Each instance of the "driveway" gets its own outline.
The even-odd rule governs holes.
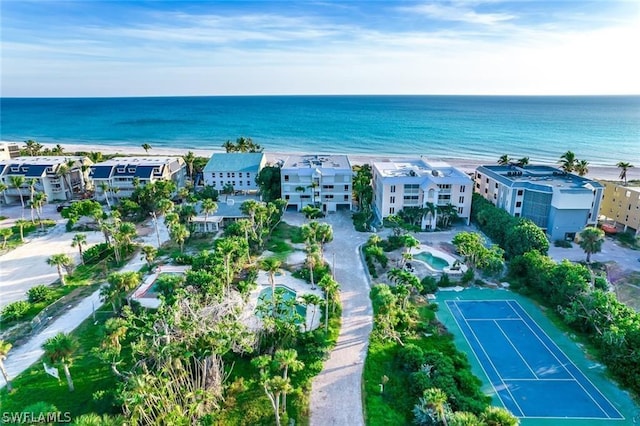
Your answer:
[[[368,346],[368,340],[372,327],[372,309],[369,297],[369,284],[366,278],[359,252],[358,247],[365,242],[370,234],[356,232],[353,227],[350,212],[330,213],[323,221],[332,225],[334,233],[334,241],[325,246],[325,260],[331,264],[335,263],[335,277],[341,287],[340,296],[342,304],[342,325],[336,346],[325,363],[322,371],[313,381],[310,401],[311,425],[346,425],[353,426],[364,425],[362,398],[361,392],[363,368]],[[292,224],[299,225],[307,222],[301,213],[285,213],[285,221]]]
[[[640,251],[627,248],[620,245],[612,238],[606,238],[602,247],[602,251],[591,255],[592,262],[606,262],[613,261],[617,263],[622,269],[632,271],[640,271]],[[573,248],[563,248],[555,247],[551,242],[549,252],[549,256],[559,262],[565,259],[575,262],[586,260],[586,255],[577,243],[573,243]]]

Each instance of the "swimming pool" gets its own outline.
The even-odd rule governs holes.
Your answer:
[[[415,259],[426,263],[433,269],[437,271],[443,271],[445,267],[449,267],[449,262],[442,258],[435,256],[429,252],[419,252],[421,253],[414,254],[413,257]]]
[[[276,293],[282,296],[282,301],[287,302],[296,300],[297,295],[296,291],[289,288],[283,285],[276,285],[275,288]],[[272,293],[270,286],[260,291],[258,298],[258,306],[259,306],[266,301],[271,301]],[[294,303],[295,312],[303,318],[297,322],[303,323],[306,319],[307,310],[305,306],[297,303]],[[279,315],[284,316],[291,316],[293,312],[288,307],[284,306],[279,309]],[[255,313],[260,316],[259,310]]]

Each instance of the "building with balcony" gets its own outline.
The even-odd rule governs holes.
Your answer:
[[[0,160],[11,159],[15,158],[20,157],[20,148],[17,143],[7,142],[0,142]]]
[[[186,175],[186,163],[182,157],[117,157],[91,166],[89,176],[95,189],[95,198],[100,201],[104,201],[107,195],[113,200],[131,196],[136,186],[164,180],[173,181],[178,189],[184,186]]]
[[[19,157],[7,160],[0,160],[0,180],[8,187],[3,193],[2,201],[7,204],[20,202],[21,195],[24,201],[30,199],[31,187],[36,192],[42,192],[46,194],[48,201],[67,200],[72,198],[73,194],[82,192],[87,186],[86,168],[92,163],[87,157],[75,156],[40,156],[36,157]],[[15,188],[11,179],[15,176],[20,176],[24,178],[23,183],[19,188]]]
[[[587,226],[596,224],[604,187],[596,181],[565,172],[555,167],[539,165],[528,165],[524,168],[513,165],[489,165],[477,167],[475,174],[475,191],[498,207],[503,209],[513,216],[528,218],[544,230],[551,240],[573,240],[578,233]]]
[[[630,229],[634,231],[636,235],[640,235],[640,187],[628,187],[616,182],[601,182],[604,186],[604,193],[599,213],[599,215],[614,221],[617,226],[622,226],[625,232]]]
[[[346,155],[290,155],[284,161],[281,168],[281,184],[282,198],[287,201],[287,209],[301,210],[305,205],[317,205],[324,212],[334,212],[339,209],[351,210],[352,204],[352,180],[353,174],[350,162]]]
[[[410,159],[406,160],[377,162],[372,164],[373,180],[373,201],[375,214],[379,222],[391,215],[395,215],[407,207],[425,208],[421,223],[421,228],[427,230],[435,229],[438,221],[438,211],[451,206],[457,213],[458,217],[462,219],[468,224],[470,219],[473,183],[468,175],[444,162],[427,162],[423,159]]]
[[[259,188],[255,180],[259,172],[266,165],[266,156],[262,153],[214,153],[203,170],[203,176],[205,185],[213,187],[222,193],[225,186],[232,186],[234,191],[251,192],[256,192]]]

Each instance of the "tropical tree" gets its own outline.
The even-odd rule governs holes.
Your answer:
[[[312,315],[309,324],[310,327],[313,327],[314,322],[316,313],[318,307],[320,307],[323,301],[320,297],[314,294],[310,293],[306,293],[301,296],[302,302],[307,308],[312,305],[316,307],[312,310]],[[305,321],[305,332],[307,329],[307,321]]]
[[[628,169],[632,168],[635,166],[630,163],[626,162],[618,162],[616,166],[621,170],[619,175],[620,179],[624,181],[624,184],[626,187],[627,183],[627,175]]]
[[[319,285],[323,290],[325,294],[325,332],[328,332],[329,314],[329,307],[331,304],[332,313],[336,302],[339,289],[340,289],[339,285],[328,273],[321,278]]]
[[[12,385],[8,374],[5,367],[4,362],[7,358],[7,356],[12,347],[12,344],[4,340],[0,340],[0,371],[2,374],[6,383],[7,391],[10,392],[12,391]]]
[[[511,162],[511,158],[507,155],[509,154],[504,154],[498,159],[497,164],[500,165],[507,165]]]
[[[31,209],[31,222],[35,224],[34,215],[34,211],[35,207],[34,203],[35,185],[37,184],[37,180],[33,178],[27,180],[27,185],[29,186],[30,194],[30,200],[29,205]]]
[[[280,411],[280,397],[283,393],[285,394],[293,390],[289,379],[278,376],[270,378],[263,377],[261,381],[262,386],[270,401],[274,410],[276,426],[281,426]]]
[[[151,145],[147,143],[144,143],[140,146],[146,151],[144,152],[148,154],[148,151],[153,148],[152,147]]]
[[[458,218],[457,208],[451,204],[441,206],[441,205],[436,206],[438,216],[437,220],[439,224],[442,228],[448,228],[451,224],[451,222]]]
[[[241,137],[237,139],[235,143],[229,140],[226,141],[222,146],[226,151],[227,153],[232,152],[240,152],[244,153],[248,152],[253,153],[262,152],[263,148],[258,144],[254,143],[251,138]]]
[[[233,194],[234,190],[234,186],[230,183],[226,183],[223,187],[221,192],[224,194],[225,194],[225,201],[227,201],[230,194]]]
[[[589,170],[588,166],[589,164],[587,160],[578,160],[576,164],[574,170],[579,176],[583,176],[587,174]]]
[[[74,392],[74,387],[69,368],[73,360],[75,354],[79,347],[79,344],[76,338],[70,334],[66,334],[61,332],[55,336],[45,341],[42,347],[45,352],[45,358],[54,365],[59,364],[63,366],[64,371],[67,381],[69,391]]]
[[[573,152],[569,150],[560,156],[560,160],[557,162],[561,164],[561,168],[566,172],[571,172],[575,170],[575,166],[578,160]]]
[[[101,290],[101,294],[107,303],[111,303],[114,313],[118,313],[116,307],[120,306],[123,299],[128,301],[127,295],[137,287],[140,283],[140,274],[134,271],[129,271],[127,272],[119,272],[111,273],[107,278],[108,285],[103,287]]]
[[[42,145],[33,140],[28,140],[26,141],[25,142],[25,151],[26,149],[28,155],[31,156],[35,156],[39,155],[43,147]]]
[[[88,157],[93,163],[98,163],[103,161],[103,156],[102,152],[95,152],[91,151],[93,152],[89,152]]]
[[[271,287],[272,299],[270,300],[275,300],[275,275],[279,272],[282,265],[281,261],[274,257],[264,258],[260,263],[260,268],[268,273],[269,281]],[[275,307],[272,314],[275,316]]]
[[[322,262],[319,245],[315,243],[308,243],[306,247],[306,262],[309,269],[311,286],[312,289],[315,289],[314,274],[314,270],[316,266]]]
[[[202,210],[204,214],[205,218],[205,229],[207,229],[207,222],[209,214],[216,212],[218,208],[218,204],[211,199],[207,198],[202,201]]]
[[[7,227],[8,228],[0,228],[0,235],[3,239],[3,242],[2,249],[5,249],[8,240],[11,236],[13,234],[13,230],[11,228]]]
[[[24,228],[29,225],[29,222],[27,220],[23,219],[17,219],[15,223],[18,228],[19,228],[20,238],[21,242],[24,243]]]
[[[156,206],[161,215],[165,215],[170,212],[174,210],[175,206],[175,204],[170,200],[166,198],[162,198],[157,201],[157,202]]]
[[[146,245],[142,247],[142,249],[143,257],[147,263],[150,269],[152,267],[154,259],[156,258],[158,251],[158,249],[150,245]]]
[[[44,229],[44,225],[42,222],[42,217],[41,219],[42,212],[42,208],[44,205],[47,199],[47,197],[46,193],[42,192],[38,192],[34,194],[32,202],[32,206],[35,208],[36,214],[40,223],[42,229]]]
[[[190,234],[189,230],[185,225],[181,224],[175,224],[169,228],[169,232],[172,239],[179,245],[181,252],[184,252],[184,245],[185,241],[189,238]]]
[[[524,157],[522,158],[517,160],[517,164],[518,166],[523,168],[527,166],[529,164],[530,160],[530,158],[528,157]]]
[[[294,349],[277,349],[274,355],[274,360],[283,372],[283,378],[285,381],[289,380],[288,375],[289,370],[294,372],[302,370],[304,367],[304,363],[297,359],[297,351]],[[288,389],[284,389],[282,393],[282,411],[286,412],[287,401],[286,398]]]
[[[448,398],[445,392],[438,388],[429,388],[424,390],[423,394],[424,402],[435,411],[439,421],[440,421],[446,426],[448,425],[446,416],[447,404],[447,400]]]
[[[47,264],[52,266],[56,266],[60,281],[63,286],[65,285],[65,280],[63,272],[63,268],[68,268],[73,264],[72,260],[67,254],[61,253],[63,254],[55,254],[47,259]]]
[[[87,239],[86,234],[80,233],[78,233],[73,236],[71,247],[78,247],[78,249],[82,263],[84,264],[83,255],[83,246],[87,244]]]
[[[195,155],[192,151],[188,151],[188,153],[182,157],[187,165],[189,172],[189,176],[193,181],[193,173],[194,163],[196,159]]]
[[[579,245],[587,255],[586,262],[589,263],[591,262],[591,254],[597,253],[601,251],[604,240],[605,234],[601,229],[593,227],[588,227],[579,233]]]
[[[102,191],[104,195],[107,206],[110,211],[111,208],[109,194],[110,188],[107,182],[101,182],[97,185]]]
[[[21,186],[25,185],[25,180],[24,176],[20,175],[16,175],[14,176],[10,176],[10,182],[11,186],[15,188],[18,192],[20,199],[22,207],[22,218],[24,218],[24,208],[25,206],[21,190]]]
[[[51,150],[52,154],[59,156],[62,156],[64,152],[64,148],[59,144],[55,144],[57,145]]]
[[[501,407],[487,406],[480,416],[480,421],[483,425],[490,426],[516,426],[520,424],[520,420],[507,410]]]

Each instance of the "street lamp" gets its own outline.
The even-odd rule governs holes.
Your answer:
[[[155,212],[153,211],[149,213],[154,223],[156,234],[157,238],[158,248],[160,248],[161,244],[159,232],[157,217]]]

